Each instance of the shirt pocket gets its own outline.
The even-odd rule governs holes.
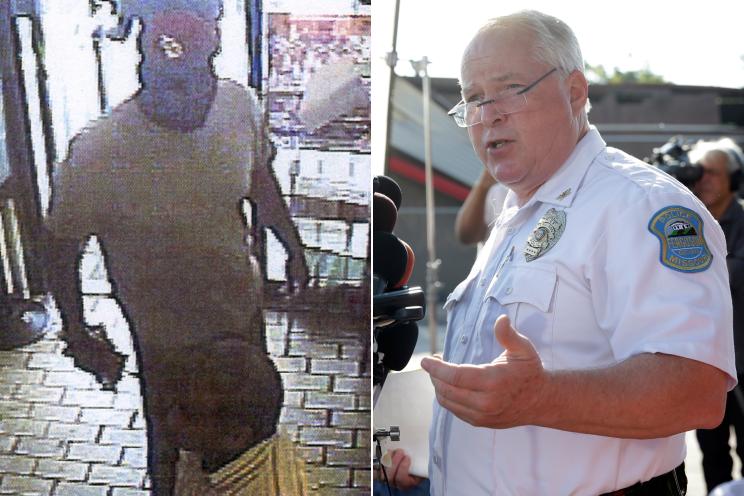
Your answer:
[[[466,279],[458,284],[455,288],[447,297],[444,304],[443,309],[449,314],[454,307],[461,299],[470,281],[471,280]]]
[[[453,333],[458,326],[454,325],[456,321],[461,324],[463,320],[463,313],[468,305],[460,305],[461,301],[465,296],[465,294],[473,279],[466,279],[459,284],[447,297],[443,307],[446,313],[446,327],[445,338],[444,357],[447,361],[451,358],[452,348]]]
[[[553,346],[554,302],[557,285],[557,274],[554,266],[529,265],[515,265],[504,271],[499,278],[493,281],[485,295],[478,328],[483,332],[489,333],[489,338],[495,339],[493,332],[493,326],[497,317],[505,313],[510,319],[512,326],[531,340],[539,352],[543,350],[548,350]]]

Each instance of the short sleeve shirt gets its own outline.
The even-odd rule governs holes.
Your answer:
[[[444,359],[454,363],[489,363],[504,351],[493,335],[493,325],[499,314],[507,314],[515,328],[532,340],[547,370],[606,368],[640,353],[665,353],[693,359],[715,366],[728,374],[730,389],[735,385],[731,301],[726,264],[726,245],[721,229],[703,205],[673,178],[615,149],[608,148],[594,127],[578,144],[564,165],[520,208],[510,192],[488,240],[468,276],[448,297],[444,307],[448,312]],[[530,426],[502,429],[477,428],[465,423],[435,403],[430,439],[431,495],[460,494],[538,495],[551,494],[595,495],[633,485],[675,468],[685,457],[684,434],[648,440],[623,439]],[[683,253],[689,261],[675,259],[670,249],[668,233],[654,234],[654,227],[674,208],[690,216],[698,235],[671,241],[689,243],[673,253]],[[552,232],[552,245],[540,237],[540,228]]]
[[[105,249],[108,267],[128,316],[136,325],[178,329],[184,344],[192,344],[206,338],[203,329],[216,326],[235,330],[254,325],[246,317],[252,313],[260,295],[260,280],[250,262],[244,221],[241,211],[242,202],[249,192],[252,167],[269,160],[270,149],[258,103],[253,95],[232,81],[220,80],[212,107],[203,126],[189,132],[165,128],[149,120],[139,109],[136,99],[128,100],[84,130],[72,140],[70,157],[55,170],[52,203],[46,226],[55,237],[81,239],[90,234],[98,235]]]

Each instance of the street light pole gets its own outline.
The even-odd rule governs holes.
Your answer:
[[[385,131],[384,154],[383,165],[381,169],[384,174],[388,167],[390,151],[390,138],[392,126],[393,92],[394,84],[396,76],[395,69],[398,61],[397,46],[398,26],[399,18],[400,0],[396,0],[394,10],[394,15],[392,39],[391,51],[386,53],[386,63],[389,70],[387,96],[387,104],[385,118]]]
[[[440,285],[437,273],[442,260],[436,258],[434,213],[435,213],[431,146],[431,118],[430,113],[431,101],[430,80],[427,67],[430,62],[425,55],[421,60],[411,62],[416,73],[422,77],[423,97],[423,116],[425,159],[426,222],[427,246],[428,258],[426,266],[426,290],[428,323],[431,351],[432,355],[437,352],[437,320],[436,316],[437,290]]]

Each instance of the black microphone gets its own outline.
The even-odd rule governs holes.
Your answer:
[[[402,287],[406,285],[410,279],[412,275],[415,263],[415,254],[412,248],[409,244],[402,240],[399,241],[404,245],[407,252],[407,258],[405,271],[403,275],[399,280],[399,281],[392,286],[392,289],[397,289]]]
[[[377,341],[378,346],[377,350],[382,356],[381,360],[384,366],[389,369],[399,371],[405,368],[414,351],[418,335],[418,325],[414,322],[408,322],[380,328]]]
[[[376,231],[382,231],[392,233],[394,227],[397,220],[397,210],[393,201],[382,193],[374,193],[373,202],[373,229]]]
[[[403,322],[421,320],[425,312],[425,299],[423,290],[419,287],[405,287],[412,274],[415,258],[412,248],[406,243],[390,233],[382,232],[374,232],[373,275],[374,282],[373,297],[373,317],[376,326],[388,325],[392,322],[399,323]]]
[[[373,289],[373,294],[376,295],[382,292],[386,289],[390,289],[400,282],[406,273],[408,261],[408,253],[404,244],[394,235],[390,233],[382,231],[374,231],[373,236],[373,251],[372,270],[374,278]]]
[[[375,329],[376,354],[379,361],[377,362],[380,366],[373,369],[373,384],[383,384],[387,373],[391,370],[400,371],[407,365],[414,351],[418,336],[418,325],[414,322],[405,322]]]
[[[373,315],[374,319],[391,319],[399,321],[410,320],[420,320],[423,316],[425,305],[425,296],[421,287],[414,287],[384,292],[373,297]],[[417,319],[418,314],[413,314],[410,307],[417,307],[421,308],[421,316]]]
[[[424,317],[425,301],[423,290],[419,287],[410,288],[405,286],[410,279],[415,261],[414,252],[409,245],[392,234],[402,199],[400,187],[394,180],[385,176],[376,176],[373,180],[374,201],[373,206],[373,258],[372,262],[373,282],[374,353],[373,374],[373,385],[382,387],[389,370],[401,370],[406,366],[414,351],[418,336],[418,327],[416,322]]]
[[[373,193],[380,193],[392,200],[396,208],[396,210],[400,208],[402,200],[402,194],[399,185],[392,179],[386,176],[381,175],[373,177]]]

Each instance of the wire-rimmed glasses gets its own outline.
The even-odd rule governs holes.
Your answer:
[[[459,127],[470,127],[482,122],[482,108],[488,105],[494,105],[495,111],[502,115],[512,114],[521,110],[526,104],[526,98],[525,94],[532,89],[539,83],[558,69],[553,67],[552,69],[525,87],[517,90],[508,89],[500,92],[496,97],[483,101],[473,101],[469,102],[461,101],[447,113],[452,116]]]

